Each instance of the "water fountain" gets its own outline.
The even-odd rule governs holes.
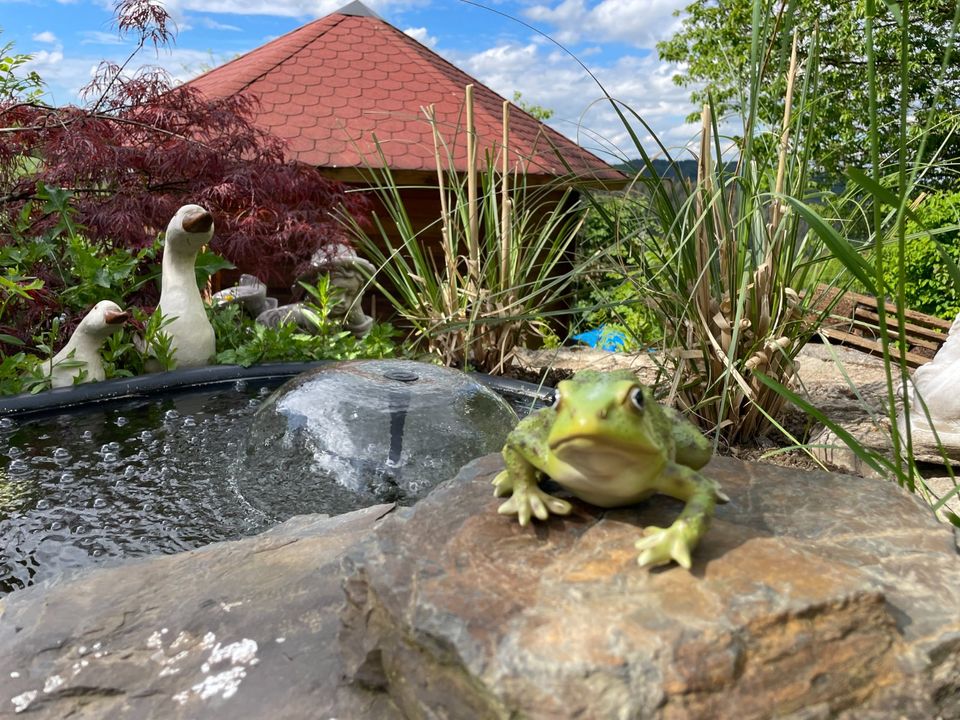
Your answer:
[[[314,512],[336,514],[390,499],[410,505],[472,457],[496,450],[517,417],[488,386],[513,393],[518,409],[529,409],[536,388],[458,372],[429,365],[399,360],[245,368],[215,366],[85,385],[0,401],[0,594],[35,583],[69,569],[146,554],[179,552],[213,542],[257,533],[295,514]],[[291,381],[281,394],[270,395],[284,380],[307,369],[312,371]]]

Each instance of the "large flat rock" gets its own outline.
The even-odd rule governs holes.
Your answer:
[[[469,464],[457,481],[441,487],[411,510],[398,511],[383,521],[372,538],[346,556],[348,602],[340,641],[347,674],[355,686],[385,691],[411,718],[722,718],[918,718],[960,718],[960,563],[953,533],[916,500],[890,483],[715,459],[704,472],[720,481],[733,502],[718,509],[713,525],[695,554],[692,573],[674,566],[653,571],[638,568],[633,544],[645,524],[668,525],[681,505],[658,497],[639,507],[606,511],[577,503],[574,514],[524,529],[497,512],[489,481],[502,465],[492,456]]]
[[[670,523],[680,504],[660,497],[636,507],[605,512],[578,502],[573,515],[524,529],[497,513],[490,480],[502,463],[493,455],[474,462],[412,509],[381,506],[333,518],[300,517],[254,538],[77,573],[0,599],[0,717],[69,718],[339,718],[343,720],[410,718],[765,718],[819,719],[960,718],[960,564],[953,535],[920,503],[890,483],[716,459],[706,469],[731,495],[695,554],[692,573],[673,566],[652,571],[637,567],[634,543],[644,525]]]
[[[87,570],[71,577],[19,591],[0,600],[0,717],[85,718],[241,719],[398,717],[387,696],[342,686],[336,642],[343,599],[339,570],[341,553],[364,536],[393,506],[388,504],[332,518],[303,515],[255,538],[217,544],[182,554],[147,558],[113,567]]]

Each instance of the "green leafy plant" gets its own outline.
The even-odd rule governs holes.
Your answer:
[[[589,262],[577,275],[577,296],[576,307],[579,316],[574,331],[588,330],[602,326],[607,334],[618,333],[623,339],[621,350],[632,351],[648,347],[662,337],[662,328],[656,314],[643,297],[635,291],[639,280],[634,277],[643,248],[643,239],[651,229],[646,219],[648,207],[642,194],[628,190],[622,193],[598,194],[594,200],[604,208],[605,216],[592,207],[587,213],[577,248],[578,256]]]
[[[523,173],[508,170],[505,150],[509,145],[508,106],[505,102],[504,138],[499,158],[488,154],[484,171],[477,171],[476,149],[471,119],[472,87],[467,90],[468,172],[459,175],[454,169],[453,144],[442,137],[432,110],[426,110],[427,121],[433,126],[437,183],[442,212],[438,222],[442,240],[438,249],[427,240],[427,232],[436,227],[416,228],[408,213],[400,189],[381,154],[377,165],[385,169],[370,171],[373,186],[387,217],[374,217],[375,232],[369,233],[350,217],[342,218],[358,246],[379,269],[373,281],[405,323],[413,329],[412,347],[448,365],[467,366],[490,372],[501,371],[516,346],[538,344],[554,334],[547,321],[552,313],[568,312],[563,306],[571,292],[578,268],[565,268],[583,220],[583,210],[573,204],[571,190],[529,186]]]
[[[258,324],[244,314],[239,305],[208,309],[208,313],[217,338],[216,362],[222,364],[237,364],[245,367],[265,362],[331,360],[391,357],[397,349],[394,339],[397,333],[390,324],[375,324],[366,336],[358,339],[330,317],[338,289],[330,284],[328,277],[322,276],[315,286],[301,283],[311,300],[304,303],[299,315],[311,324],[310,332],[306,332],[294,323],[286,323],[274,328]]]
[[[942,255],[945,251],[955,264],[960,261],[960,192],[942,191],[926,195],[922,195],[905,223],[905,240],[902,266],[897,255],[885,254],[883,278],[886,288],[896,288],[902,275],[905,304],[911,309],[953,320],[960,311],[960,292]]]
[[[24,68],[32,58],[31,54],[13,53],[14,43],[8,42],[0,47],[0,102],[16,98],[22,101],[32,102],[38,100],[43,91],[43,80],[36,71],[31,70],[23,72]]]

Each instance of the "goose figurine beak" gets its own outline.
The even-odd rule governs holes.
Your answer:
[[[198,209],[187,212],[183,217],[181,225],[186,232],[193,233],[204,233],[208,231],[213,224],[213,218],[212,214],[205,210]]]
[[[126,311],[120,311],[120,312],[108,310],[104,312],[104,322],[109,325],[121,325],[128,321],[131,317],[130,313]]]

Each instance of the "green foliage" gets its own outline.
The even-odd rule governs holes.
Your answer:
[[[67,306],[79,309],[89,307],[102,300],[126,297],[151,281],[159,281],[160,267],[156,260],[161,247],[160,240],[155,241],[152,246],[135,251],[122,248],[112,248],[105,242],[92,241],[80,235],[72,234],[66,238],[64,250],[60,261],[68,287],[59,295]]]
[[[956,263],[960,262],[960,192],[938,192],[925,197],[914,211],[914,217],[907,220],[905,226],[904,262],[902,268],[893,253],[885,253],[883,278],[888,288],[896,288],[899,278],[903,278],[905,304],[911,309],[952,320],[960,313],[960,290],[955,283],[941,253],[946,251]]]
[[[216,362],[222,364],[237,364],[245,367],[266,362],[303,362],[319,360],[344,360],[360,358],[380,358],[393,356],[398,351],[394,339],[397,334],[390,324],[375,324],[366,336],[358,339],[329,316],[335,305],[334,296],[337,289],[329,284],[329,277],[322,276],[316,286],[304,285],[312,300],[305,303],[306,315],[313,327],[307,332],[291,322],[272,328],[258,324],[244,314],[238,304],[208,309],[208,315],[214,328],[217,341]]]
[[[543,121],[550,119],[554,114],[554,110],[535,104],[529,104],[522,99],[522,93],[519,91],[514,91],[512,100],[514,104],[538,120]]]
[[[944,141],[948,145],[941,157],[955,160],[959,155],[957,107],[960,103],[960,56],[956,52],[944,63],[945,51],[952,44],[957,3],[947,0],[912,0],[907,16],[896,3],[850,2],[825,3],[814,0],[693,0],[681,14],[682,24],[673,37],[658,44],[660,58],[680,65],[674,82],[689,89],[696,107],[711,101],[719,117],[730,112],[744,119],[755,114],[755,127],[777,129],[783,114],[788,62],[793,34],[797,31],[800,58],[821,57],[815,72],[820,92],[809,99],[820,119],[817,129],[804,140],[812,146],[815,169],[831,183],[841,179],[846,167],[866,167],[869,163],[870,134],[878,143],[882,154],[894,153],[900,145],[900,98],[905,97],[912,117],[910,128],[933,130],[931,150]],[[872,69],[878,122],[870,129],[866,111],[870,103],[864,33],[866,8],[877,8],[872,23],[875,63]],[[909,17],[909,49],[905,67],[906,84],[900,81],[901,18]],[[757,88],[750,82],[761,62],[766,81]],[[941,182],[949,182],[951,173],[942,167],[936,175]],[[917,154],[919,131],[910,138],[912,153]],[[775,133],[753,139],[760,142],[776,140]],[[760,42],[759,53],[753,50],[754,39]],[[768,146],[766,157],[776,155]]]
[[[662,337],[662,328],[652,308],[648,306],[638,289],[643,283],[634,270],[643,251],[643,235],[653,230],[648,220],[646,200],[639,192],[627,192],[598,196],[594,199],[602,209],[592,208],[588,211],[578,244],[578,256],[593,263],[578,274],[576,307],[580,316],[574,332],[605,326],[607,332],[620,332],[625,340],[623,351],[634,351],[648,346]]]
[[[39,99],[43,92],[43,82],[40,76],[34,71],[23,72],[23,68],[33,57],[28,54],[13,53],[13,42],[0,46],[0,102],[9,101],[31,102]]]

